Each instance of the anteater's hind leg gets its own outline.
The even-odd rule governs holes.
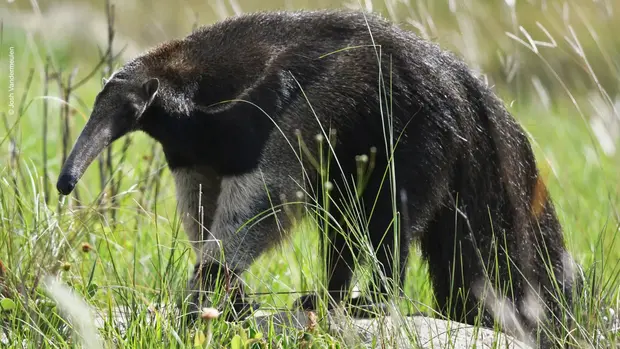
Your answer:
[[[342,213],[342,208],[335,205],[342,205],[341,201],[337,199],[337,194],[335,193],[330,197],[331,201],[329,211],[329,215],[318,213],[320,216],[317,220],[320,236],[320,258],[324,258],[324,263],[327,279],[328,309],[332,309],[334,305],[338,303],[346,298],[352,277],[355,263],[353,251],[354,246],[349,243],[351,238],[350,234],[346,233],[347,227],[343,226]],[[316,310],[319,303],[318,294],[310,294],[301,297],[294,302],[294,307],[306,310]],[[322,202],[319,197],[319,202]]]
[[[387,178],[379,176],[373,176],[367,184],[364,194],[364,209],[368,222],[368,237],[374,249],[374,255],[366,258],[372,277],[368,285],[369,297],[359,297],[352,300],[353,312],[358,317],[370,317],[387,314],[387,300],[401,295],[405,279],[405,273],[410,249],[411,237],[410,225],[402,220],[403,209],[408,210],[406,203],[402,205],[400,195],[395,198],[390,189],[390,184]]]
[[[484,268],[480,263],[479,252],[474,246],[474,242],[462,226],[466,224],[463,217],[457,215],[456,210],[451,207],[444,207],[436,214],[435,218],[430,221],[426,230],[420,237],[420,243],[424,260],[428,263],[429,272],[438,309],[441,314],[453,320],[472,324],[476,324],[476,319],[480,314],[476,297],[472,292],[473,285],[470,281],[476,279],[485,281]],[[481,322],[487,326],[492,325],[492,319],[484,316]]]

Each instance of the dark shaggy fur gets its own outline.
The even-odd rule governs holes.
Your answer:
[[[298,141],[298,136],[314,156],[318,157],[315,136],[322,133],[326,150],[329,130],[336,130],[330,174],[331,224],[339,223],[345,231],[355,228],[342,214],[359,163],[355,157],[376,148],[375,165],[359,203],[366,215],[368,236],[376,250],[379,265],[375,267],[402,286],[404,272],[391,267],[396,261],[404,270],[412,239],[417,235],[430,273],[439,311],[448,317],[474,324],[478,316],[485,325],[493,325],[491,293],[480,293],[484,285],[492,285],[497,297],[506,296],[514,305],[518,320],[529,330],[536,329],[536,321],[526,314],[528,297],[537,293],[552,313],[559,316],[560,305],[552,299],[552,291],[559,288],[569,294],[573,286],[568,254],[554,209],[539,175],[527,137],[491,90],[453,55],[371,14],[320,11],[249,14],[204,27],[183,39],[165,43],[131,61],[112,76],[98,96],[92,114],[60,176],[58,189],[69,194],[90,162],[110,142],[133,130],[142,130],[160,142],[176,182],[180,210],[184,215],[185,228],[200,258],[191,287],[211,289],[219,271],[230,276],[243,272],[257,257],[281,241],[290,223],[280,204],[296,200],[299,191],[305,191],[309,201],[324,199],[317,192],[320,181]],[[322,231],[333,247],[333,257],[328,259],[329,289],[337,301],[351,281],[353,259],[359,250],[333,228]],[[390,184],[390,176],[384,177],[388,165],[390,137],[396,145],[393,156],[395,187]],[[402,226],[397,237],[399,251],[394,251],[393,210],[400,210]],[[482,313],[476,308],[480,297],[488,301]],[[301,299],[303,306],[315,306],[313,297]],[[204,217],[198,217],[198,197],[202,199]],[[267,213],[264,219],[245,224],[250,218]]]

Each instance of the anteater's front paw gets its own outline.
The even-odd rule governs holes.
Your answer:
[[[241,298],[235,298],[229,308],[229,311],[225,312],[225,320],[230,322],[237,321],[241,321],[245,320],[248,316],[252,315],[254,311],[258,310],[260,307],[260,303],[256,302],[248,302]]]
[[[369,298],[365,297],[358,297],[341,302],[341,303],[352,317],[361,318],[372,318],[387,315],[388,311],[386,303],[374,302]],[[293,309],[297,310],[312,311],[317,311],[320,300],[318,294],[313,293],[299,297],[293,304]],[[335,300],[331,300],[328,304],[328,310],[334,309]]]
[[[336,307],[340,303],[339,299],[340,299],[339,295],[331,294],[322,296],[314,292],[301,296],[295,300],[292,307],[294,310],[313,311],[317,311],[323,303],[326,305],[327,311],[330,311]]]
[[[388,315],[388,308],[386,304],[382,302],[375,302],[371,299],[366,297],[360,296],[361,297],[352,298],[346,305],[348,313],[353,317],[358,318],[372,318],[384,316]]]
[[[180,319],[182,324],[189,326],[193,326],[200,316],[202,311],[202,307],[208,306],[208,302],[203,302],[199,295],[200,291],[190,291],[181,297],[177,300],[176,305],[179,310],[181,314]]]
[[[188,288],[189,292],[185,298],[179,302],[179,308],[185,310],[184,315],[187,320],[187,323],[192,324],[202,315],[204,308],[213,308],[217,309],[223,319],[230,322],[237,321],[242,321],[260,307],[259,303],[246,301],[243,284],[242,280],[229,270],[222,270],[220,265],[214,264],[208,266],[199,264],[195,266],[194,275],[190,280],[188,284]]]
[[[226,299],[215,305],[209,300],[199,296],[197,291],[185,299],[177,302],[177,307],[183,311],[183,320],[187,325],[192,326],[203,314],[206,308],[215,308],[218,312],[220,317],[229,322],[243,321],[255,311],[260,308],[260,303],[256,302],[249,302],[241,296],[226,295]]]
[[[301,296],[293,302],[292,308],[295,310],[312,311],[317,311],[320,300],[319,299],[319,295],[315,293],[311,293],[306,295]],[[327,307],[331,309],[331,306]],[[330,304],[331,305],[331,301]]]

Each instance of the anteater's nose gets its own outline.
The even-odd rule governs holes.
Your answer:
[[[71,175],[67,174],[62,174],[59,178],[57,184],[57,189],[62,195],[66,195],[70,194],[75,187],[77,181],[75,177]]]

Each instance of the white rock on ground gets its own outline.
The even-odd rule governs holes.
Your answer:
[[[479,349],[483,348],[532,349],[528,345],[510,336],[491,329],[476,327],[466,324],[421,316],[395,317],[382,317],[370,319],[359,319],[332,314],[326,319],[317,319],[319,324],[327,320],[329,329],[331,335],[343,340],[348,347],[411,348],[435,349],[440,348],[453,348],[457,349],[472,348]],[[273,313],[258,311],[246,321],[255,321],[256,325],[266,334],[271,324],[276,332],[282,332],[287,330],[307,328],[310,324],[308,313],[301,311],[285,311]],[[121,331],[126,328],[129,309],[118,307],[112,311],[115,325]],[[102,326],[109,314],[102,312],[95,321],[98,326]],[[158,307],[158,312],[177,311],[174,307]]]
[[[329,319],[329,328],[331,334],[344,340],[351,347],[416,348],[453,348],[457,349],[472,348],[497,348],[532,349],[528,345],[503,333],[495,331],[491,329],[476,327],[466,324],[421,316],[398,317],[396,321],[390,316],[371,319],[361,319],[340,317],[334,316]],[[308,314],[300,312],[283,312],[267,315],[256,315],[255,320],[258,326],[266,332],[270,322],[272,322],[276,330],[294,327],[300,329],[309,326]]]

